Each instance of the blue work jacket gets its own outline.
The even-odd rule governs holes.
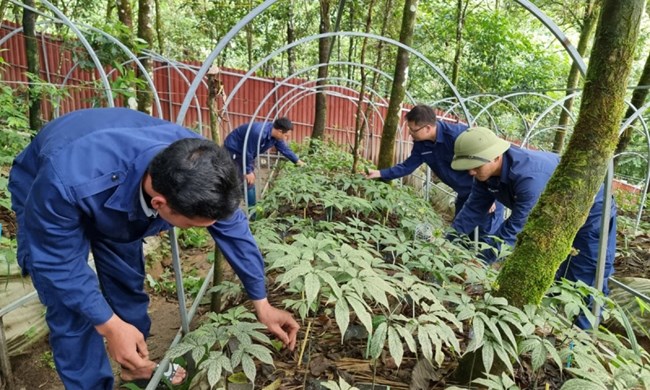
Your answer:
[[[133,242],[169,229],[171,225],[159,217],[147,218],[140,204],[141,181],[152,158],[170,144],[182,138],[195,138],[200,136],[182,127],[129,109],[119,108],[77,110],[51,122],[41,130],[30,144],[15,160],[10,173],[9,189],[18,224],[18,262],[24,273],[31,275],[44,303],[57,301],[82,314],[94,325],[105,323],[114,313],[100,291],[97,278],[87,262],[90,248],[94,239],[100,239],[126,243]],[[208,230],[243,283],[251,299],[263,299],[266,295],[263,260],[248,226],[247,219],[240,209],[228,219],[216,222]]]
[[[415,141],[410,156],[402,162],[392,167],[380,170],[381,178],[389,180],[402,177],[410,174],[423,163],[427,164],[438,178],[444,183],[453,189],[457,194],[459,199],[465,200],[471,191],[473,179],[466,171],[457,171],[450,168],[454,153],[454,143],[456,139],[461,133],[467,129],[467,126],[463,124],[453,124],[442,121],[437,121],[437,129],[435,142],[429,140],[421,141]],[[461,201],[459,206],[463,206]]]
[[[548,181],[559,163],[559,156],[553,153],[540,151],[526,150],[513,145],[503,154],[503,162],[501,170],[501,176],[489,178],[486,182],[475,180],[469,197],[461,211],[457,215],[452,225],[456,231],[465,234],[469,234],[479,222],[487,218],[488,210],[495,200],[503,204],[511,210],[511,214],[493,234],[513,247],[516,241],[516,236],[523,228],[532,209],[536,204]],[[602,187],[596,197],[587,221],[578,233],[572,245],[581,251],[581,257],[595,261],[600,227],[598,221],[602,218],[603,196]],[[494,255],[494,251],[485,251],[486,261],[491,261]],[[613,215],[615,215],[615,205],[612,204]],[[492,245],[497,247],[493,241],[487,240]],[[611,247],[616,242],[609,242]]]
[[[226,138],[223,145],[233,154],[243,156],[245,153],[246,175],[254,171],[254,162],[258,155],[258,139],[259,141],[259,153],[263,153],[272,147],[274,147],[285,157],[295,164],[299,160],[298,156],[294,153],[284,141],[279,141],[272,137],[273,122],[253,122],[250,127],[250,131],[245,148],[244,143],[249,126],[249,123],[241,125],[232,131]]]

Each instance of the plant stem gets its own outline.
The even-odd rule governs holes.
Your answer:
[[[305,348],[309,339],[309,335],[313,320],[310,320],[308,323],[307,328],[305,332],[305,336],[303,342],[301,346],[300,353],[298,358],[298,362],[297,367],[300,368],[302,363],[302,360]]]

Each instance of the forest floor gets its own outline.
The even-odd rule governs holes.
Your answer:
[[[337,356],[343,346],[336,335],[327,335],[327,324],[315,324],[323,333],[318,343],[314,345],[312,357],[308,369],[297,367],[297,352],[282,351],[274,356],[276,360],[276,371],[268,371],[263,368],[259,374],[268,376],[266,383],[272,381],[278,372],[292,373],[295,378],[302,377],[299,373],[304,371],[304,379],[310,371],[315,377],[320,371],[330,370],[333,365],[351,367],[357,377],[367,371],[369,379],[372,375],[372,368],[368,362],[363,359],[346,358],[341,360],[333,361],[324,356]],[[10,358],[14,377],[14,388],[28,390],[36,389],[49,390],[64,389],[53,367],[52,357],[47,338],[34,345],[28,353]],[[149,313],[152,320],[151,336],[148,340],[150,356],[155,361],[161,360],[177,333],[180,326],[177,301],[175,297],[149,289],[151,300]],[[619,233],[618,242],[620,249],[615,263],[616,277],[637,277],[650,279],[650,238],[648,231],[632,236]],[[213,250],[210,246],[199,250],[184,251],[181,262],[185,271],[194,270],[197,276],[206,276],[210,266],[205,257]],[[171,264],[171,259],[164,259],[150,266],[147,272],[157,280]],[[403,364],[399,371],[404,371],[406,382],[402,384],[392,383],[392,389],[408,389],[408,377],[413,374],[407,367],[413,368],[413,364]],[[283,387],[288,389],[319,388],[308,381],[296,381],[295,386]],[[0,213],[3,226],[11,226],[10,213]],[[194,322],[201,321],[201,316],[208,309],[208,305],[202,305]],[[271,298],[273,303],[277,305],[283,298],[276,291]],[[115,389],[119,388],[119,372],[115,368],[116,380]],[[304,339],[304,326],[299,335],[299,340]],[[328,354],[320,352],[324,347]],[[341,352],[340,356],[348,356]],[[329,349],[330,344],[335,347]]]

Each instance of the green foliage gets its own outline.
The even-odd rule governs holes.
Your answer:
[[[205,378],[212,388],[227,373],[233,373],[237,368],[241,369],[250,382],[254,382],[257,372],[254,361],[258,360],[269,365],[273,365],[271,350],[266,347],[271,345],[271,341],[261,330],[266,327],[255,320],[255,316],[243,307],[239,306],[220,314],[211,313],[209,317],[211,322],[203,324],[197,329],[187,334],[180,343],[167,352],[166,357],[171,359],[190,354],[192,358],[197,364],[197,372],[191,383],[196,383]]]
[[[475,383],[485,386],[485,388],[493,390],[518,390],[520,389],[513,380],[504,373],[500,375],[496,375],[488,374],[486,378],[482,378],[474,380],[474,384]]]
[[[193,227],[192,228],[182,229],[178,229],[178,234],[177,239],[180,246],[185,249],[192,248],[203,248],[207,246],[211,242],[209,234],[205,228]]]
[[[42,364],[48,367],[53,370],[56,370],[52,351],[47,351],[43,352],[40,359]]]
[[[168,296],[175,296],[177,290],[176,282],[173,274],[170,269],[165,269],[165,270],[157,281],[150,273],[146,275],[147,286],[152,289],[155,293]],[[183,285],[186,297],[191,298],[196,297],[201,287],[204,282],[204,278],[197,277],[190,272],[183,274]]]

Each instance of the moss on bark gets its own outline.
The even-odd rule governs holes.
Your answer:
[[[536,206],[531,212],[528,222],[518,237],[515,250],[505,262],[497,280],[499,294],[517,306],[539,302],[553,281],[556,270],[569,253],[575,235],[587,218],[591,205],[602,183],[607,166],[617,144],[620,122],[623,116],[625,91],[633,59],[644,1],[640,0],[621,1],[615,0],[604,0],[586,79],[580,111],[573,135],[559,165]]]

